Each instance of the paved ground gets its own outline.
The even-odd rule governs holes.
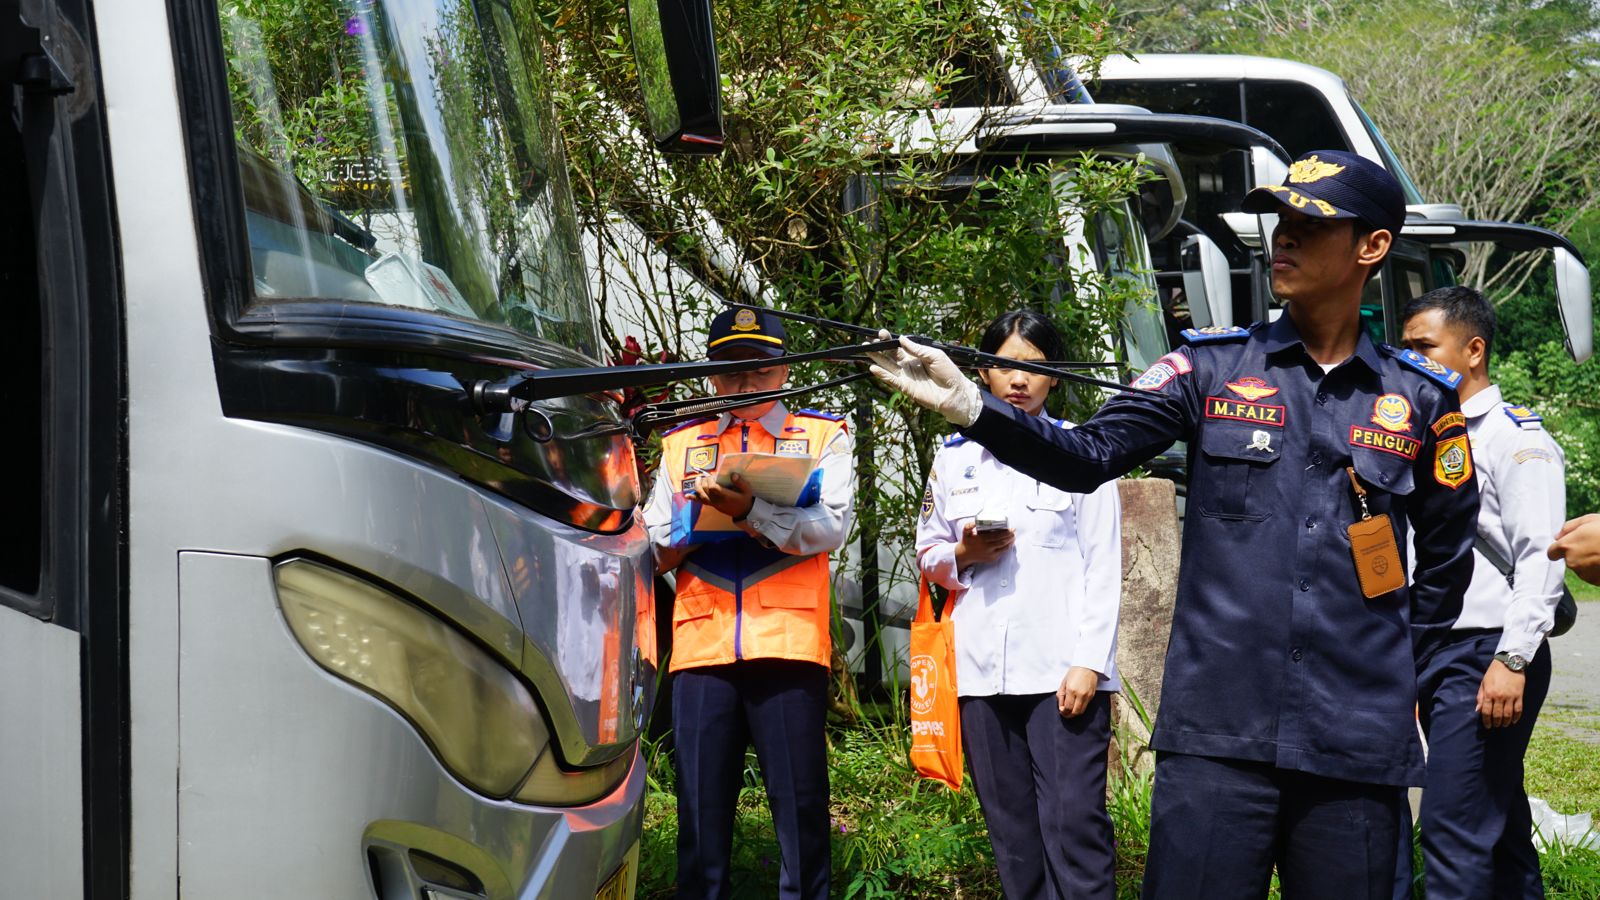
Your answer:
[[[1559,722],[1571,733],[1600,743],[1600,601],[1579,602],[1579,616],[1572,630],[1566,634],[1549,642],[1553,658],[1553,673],[1551,687],[1540,722]]]

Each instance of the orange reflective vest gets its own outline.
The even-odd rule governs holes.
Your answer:
[[[817,458],[845,426],[841,416],[801,409],[788,414],[781,435],[770,435],[758,422],[734,420],[719,437],[714,419],[686,423],[663,435],[660,476],[673,485],[673,544],[699,544],[678,569],[670,670],[726,664],[745,659],[776,658],[831,664],[829,553],[804,556],[790,555],[740,530],[717,511],[685,496],[684,487],[696,469],[713,472],[726,454],[744,452],[807,453]],[[804,494],[799,505],[809,505]]]

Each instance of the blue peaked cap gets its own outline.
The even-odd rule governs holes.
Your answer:
[[[1286,184],[1260,186],[1249,192],[1240,207],[1244,212],[1259,214],[1278,213],[1284,205],[1313,217],[1341,219],[1359,219],[1375,229],[1385,229],[1398,236],[1407,214],[1403,190],[1395,177],[1380,165],[1359,155],[1335,150],[1318,150],[1305,153],[1290,166]]]

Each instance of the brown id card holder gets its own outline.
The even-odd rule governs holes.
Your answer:
[[[1346,468],[1362,508],[1362,519],[1347,528],[1355,567],[1364,596],[1368,599],[1375,599],[1405,586],[1405,575],[1393,527],[1387,514],[1371,515],[1368,509],[1366,491],[1358,480],[1353,467]]]

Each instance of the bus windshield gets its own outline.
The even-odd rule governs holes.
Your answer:
[[[329,300],[406,307],[502,325],[596,358],[598,342],[561,150],[553,124],[531,0],[317,0],[289,5],[275,0],[224,0],[221,14],[256,301]]]
[[[1424,202],[1420,191],[1373,121],[1364,109],[1351,97],[1350,103],[1357,113],[1363,125],[1376,146],[1385,168],[1400,182],[1408,204],[1420,204]]]

